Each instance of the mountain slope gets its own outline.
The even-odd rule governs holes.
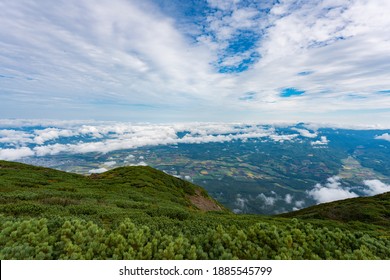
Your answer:
[[[390,228],[390,192],[370,197],[361,197],[342,200],[321,204],[296,211],[279,215],[281,217],[305,219],[333,220],[343,222],[363,222],[367,224],[373,224],[388,227]]]
[[[36,167],[18,163],[0,161],[0,212],[16,215],[30,215],[51,216],[59,213],[63,216],[75,216],[79,215],[92,216],[97,219],[106,217],[117,218],[131,216],[138,212],[146,213],[150,216],[157,215],[180,216],[184,217],[193,212],[210,210],[227,211],[206,193],[202,188],[191,183],[168,175],[162,172],[149,167],[138,166],[117,168],[108,172],[86,176],[68,173],[47,168]]]
[[[0,259],[390,259],[390,240],[386,237],[390,231],[387,225],[371,225],[367,230],[363,227],[358,230],[348,223],[330,220],[322,216],[316,219],[311,218],[310,223],[289,218],[254,215],[236,215],[225,209],[209,196],[202,188],[149,167],[122,167],[100,174],[85,176],[17,163],[0,161]],[[381,198],[387,203],[388,195]],[[367,219],[368,224],[373,220]]]

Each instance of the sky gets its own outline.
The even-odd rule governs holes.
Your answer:
[[[386,0],[256,0],[154,0],[137,1],[133,0],[68,0],[64,1],[0,0],[0,118],[74,120],[78,119],[143,122],[270,122],[294,121],[325,122],[387,126],[390,122],[390,21],[390,1]]]

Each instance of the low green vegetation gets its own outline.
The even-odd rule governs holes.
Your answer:
[[[370,197],[361,197],[326,203],[306,208],[298,211],[281,214],[280,217],[287,217],[291,218],[295,217],[307,220],[332,220],[361,226],[366,228],[372,226],[378,226],[386,229],[390,229],[390,192]]]
[[[376,216],[362,221],[357,218],[332,220],[325,216],[310,216],[310,223],[305,220],[307,216],[292,218],[263,216],[259,215],[236,215],[225,209],[210,197],[204,190],[197,186],[149,167],[122,167],[100,174],[85,176],[11,162],[0,161],[0,259],[7,259],[390,259],[390,249],[389,226],[385,223],[379,223]],[[383,198],[383,203],[388,203],[389,196]]]

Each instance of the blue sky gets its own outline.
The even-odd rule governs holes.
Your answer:
[[[94,119],[145,122],[222,121],[248,121],[252,122],[299,121],[338,122],[356,124],[386,125],[390,123],[390,32],[390,1],[383,0],[253,1],[248,0],[136,1],[125,0],[95,1],[78,0],[58,1],[5,0],[0,2],[0,118]]]

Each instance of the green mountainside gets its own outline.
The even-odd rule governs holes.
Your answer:
[[[63,217],[84,217],[106,223],[112,223],[127,217],[138,219],[143,216],[165,216],[173,218],[183,219],[192,213],[209,210],[227,211],[213,199],[200,187],[183,180],[173,177],[150,167],[139,166],[127,167],[122,167],[100,174],[93,174],[89,176],[79,175],[51,169],[4,161],[0,161],[1,213],[17,216],[37,216],[50,218],[59,214]]]
[[[256,215],[235,215],[213,199],[200,187],[149,167],[120,167],[101,174],[85,176],[12,162],[0,161],[0,259],[7,259],[390,259],[389,194],[368,198],[359,198],[321,205],[276,217]]]
[[[310,220],[310,219],[331,220],[343,222],[348,222],[363,223],[367,225],[378,225],[386,228],[390,228],[390,192],[369,197],[361,197],[353,198],[326,203],[310,207],[296,211],[279,215],[281,217],[295,218]]]

